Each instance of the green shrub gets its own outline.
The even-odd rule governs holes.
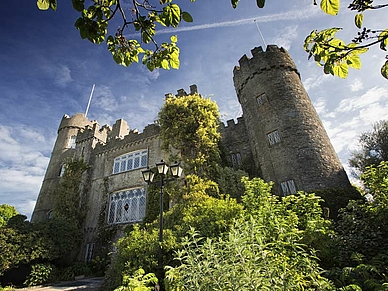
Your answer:
[[[36,264],[32,266],[30,274],[28,275],[26,281],[23,283],[28,286],[32,286],[41,285],[49,282],[52,277],[53,272],[55,267],[51,264]]]

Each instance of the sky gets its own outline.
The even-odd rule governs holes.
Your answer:
[[[189,92],[189,85],[197,84],[199,93],[216,101],[220,109],[222,120],[235,119],[242,114],[233,85],[233,69],[244,54],[248,56],[254,47],[275,44],[288,50],[300,72],[303,83],[347,172],[351,173],[348,163],[350,152],[357,149],[357,141],[360,134],[371,129],[372,124],[388,117],[388,81],[380,75],[380,68],[385,61],[386,52],[375,47],[362,57],[362,70],[351,70],[347,79],[325,75],[320,67],[307,56],[303,49],[304,38],[314,29],[320,30],[330,27],[344,27],[337,37],[350,41],[357,33],[353,21],[354,13],[347,10],[348,1],[343,0],[339,15],[335,17],[324,14],[311,0],[284,1],[276,0],[268,1],[264,9],[257,8],[255,0],[241,0],[237,9],[232,9],[229,1],[179,1],[181,7],[192,15],[194,23],[183,23],[178,30],[163,29],[156,38],[159,43],[168,40],[172,34],[177,35],[181,54],[181,65],[179,70],[157,70],[150,72],[141,65],[136,64],[127,68],[116,65],[105,44],[96,45],[82,39],[73,24],[79,15],[71,6],[71,1],[58,1],[58,11],[39,11],[34,0],[2,0],[2,5],[7,8],[0,20],[0,204],[14,205],[18,211],[30,218],[35,204],[56,137],[59,123],[64,114],[84,113],[93,84],[95,88],[88,114],[89,120],[97,120],[100,125],[112,125],[117,119],[124,118],[132,129],[142,130],[148,124],[153,123],[162,104],[166,93],[174,93],[181,88]],[[382,29],[386,20],[386,10],[366,12],[363,24],[369,28]],[[118,25],[112,24],[108,31],[114,35]],[[125,8],[130,9],[130,1],[126,0]],[[132,32],[128,32],[128,36],[139,37]]]

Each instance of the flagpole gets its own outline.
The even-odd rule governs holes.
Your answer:
[[[86,118],[87,116],[90,105],[93,94],[95,88],[95,84],[94,83],[90,94],[90,95],[86,110],[85,115]]]
[[[258,30],[262,40],[266,49],[267,45],[262,34],[260,29],[257,23],[256,18],[254,21]]]

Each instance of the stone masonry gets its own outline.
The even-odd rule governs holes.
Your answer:
[[[350,184],[345,172],[333,148],[322,124],[302,84],[297,68],[288,53],[282,48],[275,46],[268,46],[265,52],[259,47],[252,50],[252,59],[244,55],[239,61],[239,66],[234,68],[234,83],[238,99],[242,107],[243,116],[238,118],[236,123],[232,120],[220,125],[221,145],[232,166],[238,169],[248,164],[252,172],[260,173],[264,180],[274,182],[274,191],[280,195],[287,195],[300,190],[310,191],[337,188],[349,188]],[[168,161],[168,155],[161,150],[160,129],[157,124],[148,125],[142,133],[130,129],[126,121],[120,119],[112,126],[105,125],[101,127],[97,121],[89,121],[82,113],[71,116],[64,115],[59,126],[57,138],[32,217],[32,223],[50,218],[54,203],[54,192],[61,179],[64,163],[71,157],[83,158],[92,168],[84,178],[88,191],[88,212],[84,226],[85,240],[81,254],[87,261],[91,258],[96,237],[98,221],[102,205],[107,203],[106,223],[123,225],[138,221],[145,212],[146,187],[141,176],[141,170],[163,159]],[[197,87],[193,84],[190,88],[190,94],[197,93]],[[180,88],[177,95],[183,96],[187,93]],[[135,214],[140,216],[130,218]]]

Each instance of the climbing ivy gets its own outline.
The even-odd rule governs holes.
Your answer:
[[[218,107],[215,102],[208,98],[203,97],[197,93],[196,94],[175,97],[171,95],[167,97],[163,106],[158,115],[161,128],[161,137],[163,148],[169,151],[173,148],[178,151],[186,167],[185,174],[195,174],[204,177],[208,177],[212,176],[212,170],[216,169],[220,160],[220,154],[218,146],[220,135],[218,128],[220,121]]]

